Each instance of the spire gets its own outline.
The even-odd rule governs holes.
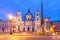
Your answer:
[[[30,11],[30,8],[28,8],[27,16],[28,15],[32,15]]]
[[[28,13],[30,13],[30,8],[28,8]]]

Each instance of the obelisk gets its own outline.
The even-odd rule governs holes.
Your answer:
[[[43,3],[41,1],[41,24],[42,32],[44,32],[44,22],[43,11]]]

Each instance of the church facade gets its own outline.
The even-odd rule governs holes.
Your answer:
[[[2,21],[2,24],[5,26],[5,29],[4,28],[2,28],[2,25],[0,29],[3,30],[3,32],[35,32],[40,29],[40,30],[49,30],[49,27],[50,27],[50,18],[45,18],[43,17],[43,8],[42,8],[43,7],[41,2],[41,12],[39,12],[39,10],[36,10],[36,12],[35,12],[35,17],[32,15],[32,13],[31,13],[29,8],[24,18],[24,21],[22,21],[22,13],[20,11],[17,12],[17,16],[12,18],[11,20],[5,20],[5,21]],[[35,21],[34,18],[35,18]],[[42,14],[42,15],[41,15]],[[41,16],[42,16],[42,17]],[[1,24],[1,23],[0,24]]]
[[[24,21],[22,21],[22,14],[19,10],[17,13],[17,16],[12,18],[11,20],[6,21],[4,25],[7,27],[4,29],[4,32],[35,32],[39,29],[42,30],[41,21],[42,23],[40,16],[40,12],[37,10],[35,14],[36,14],[35,19],[34,21],[34,17],[30,11],[30,10],[29,8],[24,18]],[[49,30],[50,24],[50,19],[48,18],[43,18],[44,22],[43,26],[44,24],[44,30]]]

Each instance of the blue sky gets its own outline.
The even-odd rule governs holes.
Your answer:
[[[7,16],[6,15],[11,13],[12,14],[15,16],[16,16],[16,13],[19,9],[22,13],[23,18],[24,20],[24,17],[27,12],[28,8],[30,8],[32,15],[35,16],[36,9],[37,10],[41,11],[40,10],[41,6],[40,8],[41,0],[0,0],[0,19],[7,19]],[[44,17],[50,17],[50,21],[56,21],[60,20],[60,0],[42,0],[44,8],[43,12],[44,10]]]

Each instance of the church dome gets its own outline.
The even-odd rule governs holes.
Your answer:
[[[28,11],[26,15],[25,16],[25,20],[29,20],[32,21],[33,19],[33,17],[30,11],[30,9],[28,9]]]

